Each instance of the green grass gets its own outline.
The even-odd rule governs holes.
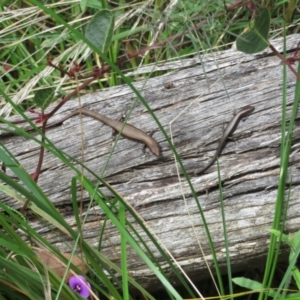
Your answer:
[[[30,107],[45,107],[38,102],[41,97],[37,91],[49,90],[55,92],[54,100],[58,100],[57,110],[67,99],[76,94],[76,86],[87,83],[81,93],[126,83],[132,88],[138,98],[155,120],[168,141],[169,145],[182,169],[199,209],[199,216],[204,224],[217,275],[217,285],[221,295],[225,295],[227,289],[234,294],[232,280],[224,284],[205,217],[187,173],[167,134],[141,94],[132,86],[131,81],[141,79],[137,76],[127,79],[126,73],[137,69],[139,65],[155,64],[174,59],[178,60],[193,56],[229,48],[257,13],[242,4],[225,11],[223,1],[206,2],[196,1],[182,1],[170,9],[169,2],[157,1],[150,3],[91,1],[72,3],[48,2],[46,8],[41,1],[30,0],[26,2],[16,1],[13,6],[8,0],[0,5],[1,26],[0,31],[0,96],[3,115],[18,113],[28,122],[23,112]],[[164,286],[169,299],[181,299],[179,292],[173,287],[163,269],[150,249],[155,248],[183,287],[184,293],[194,298],[198,296],[153,235],[133,209],[127,205],[123,198],[102,179],[83,165],[85,175],[71,163],[72,159],[53,145],[46,137],[41,141],[32,135],[19,129],[16,125],[8,123],[11,131],[15,131],[26,138],[34,140],[41,148],[39,159],[42,163],[44,149],[52,153],[77,174],[70,179],[72,203],[77,226],[76,230],[70,227],[36,183],[37,177],[32,178],[3,144],[0,148],[0,159],[20,181],[15,181],[4,172],[0,172],[1,181],[6,184],[0,186],[1,191],[23,204],[30,198],[29,208],[46,224],[52,224],[71,240],[70,252],[83,254],[88,272],[87,277],[97,298],[132,299],[128,288],[133,286],[150,299],[155,298],[128,275],[127,246],[136,252]],[[64,281],[40,262],[33,248],[22,240],[16,228],[21,230],[42,249],[50,251],[77,273],[84,274],[82,268],[71,264],[47,241],[16,213],[0,203],[1,208],[7,213],[0,215],[2,230],[0,234],[0,299],[78,299]],[[300,86],[297,81],[292,117],[287,128],[289,134],[284,138],[286,118],[283,108],[281,163],[281,169],[273,228],[264,277],[261,284],[243,279],[235,279],[236,283],[250,290],[273,286],[274,273],[277,263],[278,247],[284,226],[282,222],[284,193],[293,126],[298,106]],[[82,219],[77,204],[76,191],[79,183],[91,196],[88,211],[96,204],[120,232],[121,268],[100,253],[102,237],[100,234],[98,250],[87,243],[81,235],[87,216]],[[296,9],[297,2],[268,1],[265,5],[271,16],[269,38],[296,32],[299,28],[298,20],[300,14]],[[105,35],[108,41],[101,48],[96,48],[83,33],[99,9],[107,9],[115,19],[114,33]],[[279,286],[288,288],[287,283],[292,276],[299,285],[299,277],[295,263],[299,253],[298,238],[283,238],[291,246],[290,267]],[[50,58],[55,65],[68,72],[76,63],[81,66],[78,79],[62,74],[62,70],[50,68],[47,62]],[[84,77],[93,74],[95,66],[107,68],[105,75],[89,80]],[[132,225],[130,218],[135,221],[151,242],[151,248]],[[281,291],[264,291],[259,294],[259,299],[267,299],[269,294],[275,299]],[[109,199],[98,185],[105,185],[114,196],[114,200]],[[162,75],[160,71],[147,74],[148,78]],[[133,56],[115,66],[125,54]],[[146,52],[147,47],[156,44],[157,48]],[[224,217],[224,236],[226,236],[226,221]],[[37,164],[35,175],[39,175],[40,170]],[[228,267],[228,278],[231,279],[231,271]],[[282,100],[285,108],[285,92]],[[227,261],[230,267],[229,251]],[[140,55],[131,55],[136,52]]]

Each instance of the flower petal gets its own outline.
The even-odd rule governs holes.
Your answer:
[[[89,290],[91,287],[90,283],[86,281],[85,277],[81,275],[78,275],[70,277],[69,281],[69,285],[73,291],[81,295],[82,297],[87,298],[88,298],[90,294]]]

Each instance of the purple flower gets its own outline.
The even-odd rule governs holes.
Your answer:
[[[79,294],[84,298],[88,298],[90,294],[89,290],[91,287],[90,283],[86,281],[85,277],[80,275],[78,275],[70,277],[69,281],[69,285],[73,291]]]

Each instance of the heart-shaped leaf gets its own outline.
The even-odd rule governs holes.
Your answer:
[[[268,37],[269,30],[270,24],[270,14],[268,9],[264,8],[260,8],[254,21],[254,26],[251,26],[251,29],[250,29],[238,37],[236,44],[238,50],[248,54],[252,54],[263,51],[267,47],[269,46]]]
[[[105,53],[107,52],[111,42],[113,33],[114,25],[114,17],[109,10],[101,10],[91,19],[86,28],[85,35],[86,38],[98,48],[101,52]]]
[[[46,89],[38,90],[36,93],[33,100],[34,100],[35,104],[39,107],[44,111],[49,105],[52,101],[54,96],[54,89],[52,88],[44,88]]]

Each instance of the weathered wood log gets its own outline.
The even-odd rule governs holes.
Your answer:
[[[189,175],[203,209],[221,265],[225,265],[224,241],[220,209],[217,168],[216,163],[203,174],[195,176],[193,171],[205,165],[213,155],[222,134],[222,125],[231,119],[234,111],[246,105],[255,105],[255,110],[245,121],[240,123],[234,135],[236,141],[229,141],[219,159],[223,184],[228,234],[232,256],[231,261],[233,269],[238,269],[242,264],[250,263],[266,256],[269,236],[268,230],[272,225],[279,175],[279,151],[281,130],[282,80],[282,62],[269,51],[255,55],[246,55],[235,50],[228,50],[178,62],[170,62],[140,69],[137,73],[166,69],[175,71],[163,76],[135,83],[169,135],[171,127],[175,147],[178,152]],[[111,129],[96,120],[83,116],[85,164],[97,174],[104,174],[104,179],[132,205],[143,219],[189,274],[197,274],[198,279],[207,276],[206,267],[197,242],[196,233],[208,260],[211,260],[202,221],[189,187],[184,179],[179,183],[174,157],[162,133],[158,131],[152,136],[160,143],[163,158],[158,158],[151,154],[144,156],[138,143],[122,138],[118,142],[106,169],[103,169],[111,151]],[[50,154],[46,153],[38,184],[58,208],[70,204],[70,181],[74,173]],[[119,86],[83,96],[81,100],[83,106],[116,119],[131,107],[136,98],[128,86]],[[300,218],[299,214],[300,202],[299,167],[300,155],[298,151],[300,133],[299,124],[295,126],[292,153],[290,158],[289,177],[292,181],[285,232],[296,232],[299,228]],[[77,159],[81,158],[80,117],[75,117],[47,131],[47,137],[59,148]],[[29,173],[34,171],[38,156],[38,144],[17,136],[1,136],[2,143],[10,150]],[[138,100],[127,122],[147,132],[158,129],[157,124]],[[141,284],[154,286],[153,276],[134,253],[130,253],[129,268]],[[101,252],[111,258],[118,259],[118,232],[112,225],[107,226]],[[97,209],[98,216],[90,216],[84,230],[86,240],[97,246],[103,213]],[[63,252],[69,250],[61,240],[58,232],[52,229],[42,228],[43,224],[37,222],[32,225]],[[294,99],[295,77],[288,70],[287,99],[288,116]],[[78,106],[78,102],[74,100],[65,105],[49,123],[60,119]],[[287,43],[288,51],[295,49],[300,35],[288,36]],[[283,48],[283,39],[278,39],[271,42],[280,52]],[[2,197],[5,203],[15,208],[21,206],[12,199]],[[69,223],[74,224],[74,216],[69,214],[65,216]],[[181,193],[186,197],[186,205]],[[192,222],[195,228],[195,233],[192,228]]]

